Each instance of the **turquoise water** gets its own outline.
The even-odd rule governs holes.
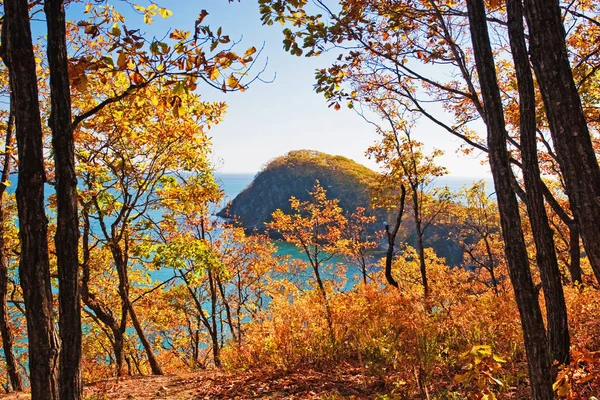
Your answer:
[[[256,175],[253,173],[240,173],[236,174],[216,173],[215,176],[221,188],[225,193],[224,204],[232,200],[243,190],[250,185]],[[494,190],[492,178],[486,177],[454,177],[447,176],[438,178],[433,182],[432,186],[437,187],[443,187],[447,186],[452,192],[459,192],[463,186],[470,186],[477,181],[484,180],[486,184],[486,194],[491,195]],[[307,256],[294,245],[281,241],[277,241],[278,255],[286,256],[304,261],[308,261]],[[359,280],[359,269],[342,257],[335,256],[326,264],[333,264],[342,263],[348,266],[348,271],[347,276],[349,280],[347,285],[351,285]],[[374,258],[371,263],[376,263],[378,258]]]
[[[244,189],[249,186],[256,175],[256,173],[238,173],[234,174],[224,173],[214,173],[221,188],[225,193],[228,200],[232,200]],[[433,187],[441,187],[448,186],[451,191],[457,192],[464,186],[469,186],[478,181],[484,180],[486,184],[486,191],[489,196],[494,190],[492,177],[462,177],[444,176],[436,179],[433,183]]]

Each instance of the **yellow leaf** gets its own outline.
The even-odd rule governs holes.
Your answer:
[[[227,80],[227,85],[231,88],[237,88],[239,85],[239,81],[232,73]]]
[[[209,74],[209,78],[212,80],[216,80],[220,75],[220,73],[218,69],[219,68],[214,67],[210,70]]]
[[[161,8],[159,11],[160,15],[165,19],[168,18],[174,14],[170,11],[171,10],[165,8]]]
[[[258,50],[253,46],[249,48],[248,48],[245,53],[244,52],[243,58],[246,58],[254,54]]]

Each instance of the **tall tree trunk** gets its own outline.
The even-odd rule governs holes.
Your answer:
[[[567,192],[574,216],[578,223],[585,250],[597,280],[600,282],[600,168],[596,159],[580,98],[574,82],[566,47],[564,29],[558,0],[525,0],[525,15],[528,23],[530,44],[530,58],[535,72],[546,111],[559,165],[563,174]]]
[[[127,302],[128,306],[129,314],[137,334],[140,340],[148,358],[151,369],[153,375],[163,375],[163,372],[154,354],[152,346],[145,334],[142,326],[138,319],[132,304],[129,300]]]
[[[516,71],[519,95],[520,115],[520,137],[524,179],[526,191],[526,204],[536,249],[536,258],[540,273],[544,292],[548,329],[548,337],[551,356],[561,364],[568,364],[569,360],[570,342],[566,307],[558,262],[554,245],[553,234],[548,222],[540,178],[541,174],[539,169],[537,147],[535,92],[533,79],[529,64],[524,32],[522,0],[507,0],[508,28],[511,49]]]
[[[110,329],[113,335],[113,339],[111,342],[115,356],[116,367],[118,377],[124,374],[123,364],[124,358],[124,336],[126,324],[126,310],[122,310],[121,324],[117,320],[110,309],[101,304],[96,298],[94,294],[90,292],[89,287],[90,272],[89,268],[90,256],[89,233],[90,235],[90,221],[88,212],[88,208],[85,204],[82,208],[83,225],[82,244],[82,254],[83,258],[82,267],[82,274],[81,295],[83,303],[93,311],[98,319]]]
[[[216,324],[214,321],[215,313],[211,312],[213,320],[211,322],[211,316],[206,315],[203,307],[189,281],[186,277],[186,273],[182,270],[178,270],[181,278],[184,282],[189,293],[194,303],[199,316],[202,323],[207,330],[211,338],[213,355],[213,360],[217,368],[221,366],[219,346],[218,335],[216,328]]]
[[[424,291],[424,297],[427,298],[429,293],[426,265],[425,259],[423,238],[424,234],[422,227],[421,218],[421,211],[419,205],[418,193],[418,189],[417,185],[412,187],[413,195],[413,209],[415,221],[415,225],[417,237],[417,250],[419,261],[420,271],[422,283]]]
[[[11,147],[13,146],[14,104],[11,98],[10,113],[6,131],[4,157],[3,167],[0,182],[0,333],[2,336],[2,344],[8,372],[10,383],[14,391],[23,391],[22,379],[17,370],[17,363],[14,355],[13,346],[14,341],[12,331],[10,325],[10,317],[8,313],[7,299],[8,291],[8,261],[7,250],[4,238],[5,219],[4,206],[4,194],[7,187],[5,183],[9,180],[12,157]]]
[[[112,243],[110,246],[113,257],[118,274],[119,280],[119,293],[124,309],[126,315],[128,311],[132,319],[133,325],[145,351],[147,357],[151,368],[152,374],[157,375],[163,375],[162,370],[154,354],[151,343],[146,336],[134,310],[129,298],[129,282],[127,270],[127,262],[124,257],[126,256],[118,244]]]
[[[583,282],[582,279],[581,262],[580,258],[579,231],[576,220],[573,219],[569,224],[569,247],[570,261],[568,267],[571,278],[571,282],[574,284]]]
[[[217,322],[217,295],[216,288],[213,275],[213,271],[209,268],[207,272],[208,277],[209,281],[209,289],[211,312],[211,318],[212,328],[210,331],[212,344],[213,356],[214,363],[216,368],[221,368],[222,366],[220,355],[221,346],[219,342],[219,332]]]
[[[552,380],[546,334],[536,291],[533,284],[529,267],[526,247],[523,235],[517,200],[511,185],[511,174],[508,153],[506,146],[507,135],[501,99],[496,77],[494,60],[491,48],[487,26],[485,8],[483,0],[467,0],[470,31],[485,111],[490,162],[498,202],[507,263],[521,319],[525,346],[528,359],[530,383],[533,400],[553,400]]]
[[[55,163],[57,207],[57,228],[55,238],[59,287],[59,324],[61,341],[59,386],[61,400],[79,400],[82,395],[82,388],[80,367],[81,359],[81,317],[79,275],[78,244],[79,234],[77,204],[77,180],[75,172],[74,147],[74,140],[73,136],[66,42],[65,14],[63,0],[46,0],[44,6],[48,29],[47,52],[50,74],[51,104],[51,113],[49,124],[51,129]]]
[[[385,229],[386,237],[388,241],[388,248],[386,253],[385,266],[385,276],[387,283],[397,288],[399,287],[398,283],[394,279],[391,272],[396,237],[401,224],[404,211],[405,204],[406,192],[405,186],[401,184],[401,195],[398,213],[396,217],[395,223],[391,231],[389,226],[386,222]]]
[[[16,193],[18,210],[21,246],[21,256],[19,269],[26,310],[27,327],[29,346],[29,363],[32,400],[48,399],[53,400],[58,398],[57,376],[58,364],[58,345],[54,332],[52,313],[52,297],[49,266],[47,235],[47,220],[44,208],[44,190],[45,176],[43,155],[42,134],[35,62],[32,41],[27,0],[6,0],[4,4],[6,31],[6,61],[9,71],[9,79],[14,101],[15,113],[16,136],[18,149],[18,185]]]

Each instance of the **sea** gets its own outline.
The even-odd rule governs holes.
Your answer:
[[[251,184],[257,173],[226,173],[216,172],[215,177],[220,187],[224,193],[222,204],[217,205],[214,209],[215,214],[230,201]],[[483,180],[486,184],[486,191],[488,195],[493,195],[493,182],[491,177],[460,177],[446,176],[437,178],[433,183],[434,187],[447,187],[453,192],[459,192],[463,186],[470,186],[474,183]],[[306,261],[306,255],[293,245],[282,241],[277,241],[276,245],[278,249],[277,255],[288,256],[292,258]],[[174,272],[169,268],[150,272],[152,278],[157,281],[163,281],[172,277]],[[329,260],[329,264],[336,264],[340,262],[348,264],[347,260],[335,256]],[[15,174],[10,180],[12,185],[8,188],[8,192],[14,192],[17,185]],[[349,265],[349,277],[358,275],[358,268]],[[54,192],[53,187],[47,184],[45,193],[50,194]],[[350,281],[355,280],[350,277]],[[49,210],[46,211],[52,214]]]
[[[242,191],[250,185],[257,174],[255,173],[222,173],[216,172],[215,177],[220,187],[224,193],[223,203],[217,207],[220,209],[237,196]],[[479,181],[484,181],[486,184],[486,193],[493,196],[494,187],[492,177],[463,177],[448,176],[436,178],[431,186],[435,187],[448,187],[451,192],[458,192],[464,187],[468,187]],[[292,258],[307,261],[306,255],[293,245],[282,241],[277,241],[276,245],[278,249],[277,254],[283,256],[288,256]],[[347,286],[353,285],[359,278],[359,272],[358,267],[352,265],[346,260],[341,257],[335,256],[328,261],[328,264],[344,263],[348,269],[347,275],[348,279]],[[152,272],[153,277],[158,280],[168,278],[172,276],[172,271],[163,271]],[[379,260],[375,257],[371,261],[374,265]]]
[[[231,200],[244,189],[249,186],[257,174],[258,173],[222,173],[216,172],[215,176],[222,190],[224,191],[226,199]],[[447,186],[452,192],[458,192],[464,186],[470,186],[474,183],[483,180],[486,184],[486,189],[489,195],[494,191],[492,178],[489,176],[478,177],[474,176],[469,177],[453,176],[442,176],[433,181],[433,186],[438,187],[443,187]]]

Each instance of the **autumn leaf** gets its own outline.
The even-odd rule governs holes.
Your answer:
[[[227,84],[230,88],[234,89],[239,87],[240,86],[239,81],[232,73],[228,78],[227,80]]]

